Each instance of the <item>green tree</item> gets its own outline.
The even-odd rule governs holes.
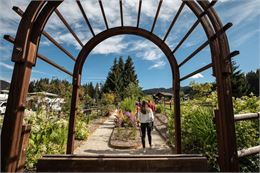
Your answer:
[[[100,94],[101,94],[100,90],[100,86],[99,83],[96,83],[94,95],[95,100],[96,99],[100,98]]]
[[[127,86],[127,88],[125,90],[124,94],[125,98],[129,97],[136,98],[142,95],[142,89],[136,84],[132,82]]]
[[[246,78],[244,74],[244,73],[241,72],[241,70],[239,70],[239,66],[237,65],[236,65],[235,61],[232,61],[232,74],[231,79],[232,89],[232,93],[234,97],[241,97],[245,95],[247,95],[248,91],[248,86]]]
[[[123,77],[124,73],[124,69],[125,65],[122,57],[120,57],[119,60],[117,72],[119,76],[116,86],[117,86],[118,97],[119,95],[120,99],[121,101],[124,97],[124,87],[125,89],[124,82],[124,75]]]
[[[90,82],[88,86],[88,95],[92,98],[94,98],[95,92],[95,90],[92,82]]]
[[[110,70],[108,74],[107,78],[103,87],[103,92],[105,93],[112,92],[116,90],[115,87],[115,83],[117,79],[115,78],[117,78],[117,74],[116,74],[118,66],[117,60],[115,57],[113,64],[113,65]]]
[[[254,72],[252,71],[246,74],[246,79],[248,83],[248,88],[249,86],[248,92],[250,95],[251,91],[254,95],[259,96],[259,77],[260,77],[259,75],[260,69],[257,69],[256,72]]]
[[[138,81],[134,66],[132,59],[129,55],[128,57],[125,64],[123,73],[123,77],[124,87],[126,88],[131,82],[138,85]]]

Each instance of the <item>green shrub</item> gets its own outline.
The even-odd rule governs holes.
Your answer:
[[[215,170],[219,170],[219,167],[217,163],[217,153],[216,128],[213,122],[213,109],[216,109],[212,106],[208,106],[206,107],[201,105],[202,100],[206,102],[213,103],[212,105],[216,104],[216,93],[212,92],[207,98],[199,98],[183,102],[181,107],[182,117],[182,135],[183,153],[201,153],[208,158],[212,171]],[[238,150],[254,146],[259,145],[259,120],[251,120],[247,121],[236,122],[235,126],[236,132],[237,144]],[[234,100],[234,112],[237,114],[242,113],[255,112],[259,112],[260,107],[259,106],[260,101],[254,96],[250,97],[243,97],[239,99]],[[259,170],[259,157],[255,156],[240,158],[240,170],[243,172],[251,171],[255,172]]]
[[[110,105],[114,103],[115,99],[115,95],[111,93],[104,93],[102,94],[101,103],[105,105]]]
[[[120,108],[124,111],[135,112],[136,110],[136,104],[135,106],[136,100],[133,98],[127,97],[129,98],[125,98],[120,104]]]
[[[111,105],[105,105],[101,106],[99,114],[101,116],[108,116],[116,109],[115,105],[109,104]]]
[[[1,116],[0,114],[0,129],[1,129],[3,124],[4,116]]]
[[[163,106],[160,104],[159,103],[156,107],[156,111],[154,112],[158,113],[162,113],[163,111]]]
[[[68,121],[67,118],[58,118],[58,116],[53,113],[48,113],[44,110],[40,110],[36,112],[30,112],[26,110],[25,117],[24,122],[32,127],[31,128],[29,143],[28,148],[26,152],[26,169],[29,170],[34,169],[36,163],[39,158],[44,154],[54,154],[61,153],[59,154],[65,153],[65,149],[67,140],[68,125]]]
[[[87,127],[87,123],[82,121],[76,121],[76,128],[75,139],[78,140],[83,140],[87,139],[87,138],[89,134],[88,128]]]

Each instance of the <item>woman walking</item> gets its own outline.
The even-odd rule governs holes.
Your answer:
[[[150,147],[151,149],[152,145],[152,140],[151,133],[153,126],[152,128],[154,117],[153,112],[151,108],[149,108],[148,103],[145,101],[143,101],[141,107],[140,111],[138,111],[138,119],[141,124],[141,137],[142,141],[143,151],[146,152],[145,147],[145,141],[146,131],[147,129],[147,134]]]

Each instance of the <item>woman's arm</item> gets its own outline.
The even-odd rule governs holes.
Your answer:
[[[149,117],[153,122],[154,120],[154,115],[152,109],[150,107],[149,112]]]

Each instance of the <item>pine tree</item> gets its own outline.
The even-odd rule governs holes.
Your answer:
[[[95,87],[94,98],[97,99],[99,98],[101,93],[100,92],[100,86],[98,82]]]
[[[247,95],[248,91],[248,84],[245,76],[244,73],[241,72],[241,70],[239,70],[239,66],[237,65],[236,65],[235,61],[232,61],[232,73],[233,71],[231,78],[232,89],[232,93],[234,97],[243,97],[241,96]]]
[[[138,83],[137,76],[135,72],[134,65],[131,57],[129,55],[128,57],[125,64],[122,57],[119,58],[118,64],[116,58],[114,59],[114,63],[112,67],[111,68],[105,83],[103,87],[102,92],[106,93],[111,92],[112,92],[115,94],[117,102],[125,98],[126,96],[125,94],[126,90],[130,83],[132,83],[138,87]]]
[[[131,57],[129,55],[128,57],[125,64],[124,68],[123,75],[124,88],[128,88],[127,87],[131,82],[137,85],[138,85],[137,75],[136,75],[133,62]]]
[[[123,99],[124,93],[124,75],[123,77],[124,73],[124,69],[125,65],[122,57],[120,57],[119,60],[117,72],[119,74],[118,79],[116,86],[117,86],[118,96],[121,98],[119,99]]]
[[[113,65],[110,70],[110,72],[109,72],[105,83],[103,88],[103,92],[107,93],[110,92],[117,92],[118,88],[117,85],[116,85],[120,76],[120,74],[118,74],[119,70],[118,71],[118,66],[119,66],[117,62],[117,60],[115,57]]]
[[[260,69],[257,69],[256,72],[254,72],[252,71],[246,74],[246,78],[248,83],[249,88],[248,93],[249,94],[252,92],[254,95],[259,96],[259,75]]]
[[[94,98],[95,90],[92,82],[90,82],[88,86],[88,95],[92,98]]]

